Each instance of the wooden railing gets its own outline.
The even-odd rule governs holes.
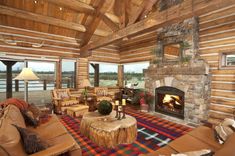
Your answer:
[[[55,88],[56,84],[54,80],[50,80],[44,79],[45,80],[34,81],[30,81],[28,85],[28,89],[31,90],[51,90]],[[24,81],[14,80],[12,82],[12,87],[15,92],[19,92],[20,90],[24,88]],[[74,86],[74,82],[73,78],[67,78],[62,80],[62,87],[65,88],[70,88]],[[5,92],[6,90],[6,80],[0,79],[0,92]]]

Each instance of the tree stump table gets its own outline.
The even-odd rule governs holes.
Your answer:
[[[110,115],[104,116],[101,115],[97,112],[89,112],[85,114],[84,113],[80,126],[80,130],[82,134],[88,137],[99,146],[107,147],[108,148],[112,148],[120,144],[128,144],[132,143],[136,140],[137,134],[137,122],[135,118],[131,116],[127,115],[126,114],[126,118],[121,120],[117,120],[115,117],[115,113],[111,113]]]

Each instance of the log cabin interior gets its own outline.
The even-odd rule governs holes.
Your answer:
[[[235,0],[0,0],[0,156],[24,156],[28,155],[37,156],[83,156],[109,155],[116,156],[133,156],[137,155],[146,156],[235,156],[235,51]]]

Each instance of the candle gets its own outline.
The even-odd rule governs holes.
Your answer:
[[[119,105],[119,101],[117,99],[115,102],[116,107],[117,106]]]
[[[125,107],[126,103],[126,99],[122,99],[122,105],[124,105]]]

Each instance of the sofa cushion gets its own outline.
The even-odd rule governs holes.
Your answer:
[[[67,131],[63,125],[59,122],[53,122],[55,123],[48,124],[45,126],[41,126],[41,125],[36,128],[30,127],[27,128],[29,129],[39,134],[39,135],[43,140],[47,139],[51,139],[64,134],[68,132]]]
[[[21,139],[20,135],[18,131],[9,121],[5,119],[1,119],[0,122],[0,145],[12,156],[26,156],[26,154],[21,143]]]
[[[221,149],[216,152],[214,156],[235,156],[235,147],[234,149],[235,141],[235,133],[233,133],[227,140]]]
[[[219,143],[221,144],[225,143],[225,142],[229,136],[235,132],[235,120],[227,118],[223,120],[220,124],[215,127],[216,137]]]
[[[33,154],[40,151],[44,150],[49,146],[39,138],[37,134],[25,128],[17,127],[19,126],[13,125],[16,127],[20,134],[24,149],[27,154]]]
[[[196,128],[195,129],[188,133],[187,134],[192,136],[212,146],[216,149],[219,149],[223,146],[219,144],[216,140],[214,136],[214,130],[208,127],[204,126],[200,126]]]
[[[211,149],[212,151],[216,151],[217,148],[215,148],[212,146],[192,136],[187,134],[186,134],[181,137],[180,137],[168,144],[171,147],[175,150],[180,153],[185,152],[191,151],[195,151],[203,149]]]
[[[16,125],[20,127],[26,128],[26,125],[23,117],[19,109],[14,105],[8,105],[5,110],[4,113],[3,118],[8,120],[12,124]]]
[[[40,109],[35,105],[34,104],[30,104],[28,108],[28,110],[32,112],[35,119],[39,120],[39,116],[40,117],[42,113]]]

